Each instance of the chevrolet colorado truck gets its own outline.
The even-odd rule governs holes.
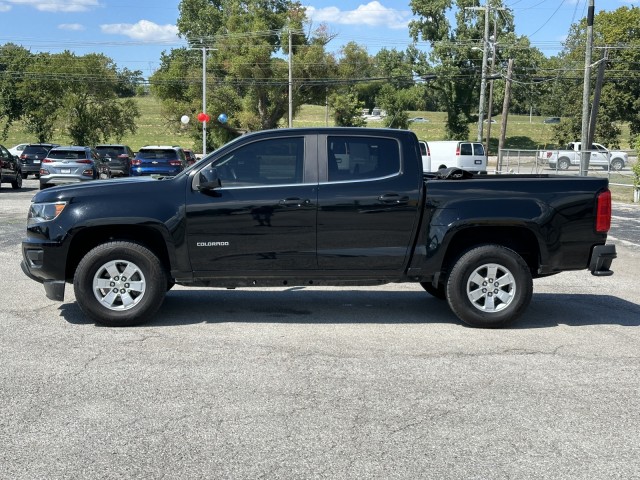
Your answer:
[[[470,326],[495,328],[506,325],[524,312],[532,297],[533,279],[569,270],[588,270],[594,275],[611,275],[610,266],[616,255],[615,245],[605,243],[611,220],[611,200],[607,179],[545,175],[477,175],[454,168],[423,174],[418,138],[411,131],[362,128],[273,129],[244,135],[218,149],[174,177],[113,179],[51,188],[34,194],[28,215],[26,236],[22,244],[24,274],[44,285],[46,296],[63,302],[66,283],[73,283],[76,301],[87,316],[107,326],[132,326],[153,318],[173,284],[202,287],[324,286],[377,285],[394,282],[416,282],[436,298],[446,299],[453,313]]]

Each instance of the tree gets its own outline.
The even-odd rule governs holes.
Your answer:
[[[190,61],[184,53],[163,55],[161,69],[152,77],[153,91],[161,98],[172,118],[178,119],[176,108],[182,108],[184,113],[201,111],[202,83],[191,88],[188,82],[194,82],[189,75],[182,77],[175,61],[197,69],[198,53],[203,47],[211,49],[207,52],[207,111],[215,120],[219,113],[226,113],[229,119],[227,123],[212,122],[207,143],[210,147],[227,141],[230,137],[248,130],[275,128],[287,114],[289,108],[288,81],[289,67],[281,55],[288,55],[289,36],[293,47],[294,69],[293,107],[297,110],[305,100],[316,100],[325,95],[325,88],[312,79],[325,76],[332,63],[323,48],[330,36],[321,28],[308,35],[302,32],[307,20],[300,2],[292,0],[182,0],[179,5],[180,15],[177,23],[180,35],[186,38],[192,47]],[[194,126],[192,130],[194,137],[200,134]]]
[[[3,124],[2,131],[2,136],[3,140],[7,138],[9,129],[14,121],[22,116],[24,112],[24,104],[19,92],[19,87],[24,78],[23,73],[31,61],[31,56],[30,52],[22,47],[9,43],[0,47],[0,120]]]
[[[381,89],[378,98],[378,103],[382,109],[386,110],[386,116],[383,121],[384,125],[389,128],[409,129],[409,118],[406,112],[409,108],[412,98],[410,89],[398,89],[389,84],[385,84]]]
[[[594,18],[594,53],[602,52],[605,47],[609,47],[609,66],[606,71],[594,139],[611,147],[616,147],[619,142],[620,128],[618,124],[622,122],[628,122],[633,146],[640,133],[640,85],[636,66],[640,64],[640,30],[634,26],[640,25],[640,7],[621,7],[614,11],[601,11]],[[563,51],[559,56],[563,63],[572,67],[571,75],[580,78],[584,68],[584,61],[586,22],[584,19],[579,23],[572,25]],[[581,88],[576,88],[571,94],[569,106],[570,110],[577,118],[581,117]],[[580,137],[580,129],[573,124],[562,128],[569,128],[576,139]],[[562,135],[562,129],[557,129],[558,136]]]
[[[355,93],[335,93],[330,98],[329,103],[333,110],[334,120],[336,126],[344,126],[361,127],[366,125],[366,121],[362,116],[363,103],[359,101]]]
[[[436,92],[440,103],[447,112],[446,132],[447,138],[468,138],[469,134],[468,122],[477,121],[477,116],[471,113],[477,111],[478,99],[476,95],[481,77],[481,63],[484,38],[484,12],[468,9],[478,3],[473,0],[411,0],[412,12],[420,17],[410,23],[410,34],[414,41],[421,39],[430,43],[431,50],[428,56],[429,63],[422,63],[417,66],[418,73],[424,76],[428,75],[433,78],[428,86]],[[506,9],[497,19],[499,35],[513,31],[513,17]],[[452,26],[448,20],[450,11],[455,11],[456,27]],[[492,3],[493,8],[502,7],[502,1]]]

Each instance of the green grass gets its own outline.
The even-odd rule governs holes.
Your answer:
[[[194,126],[182,127],[177,118],[172,122],[163,117],[160,102],[151,96],[136,97],[141,114],[138,120],[138,129],[136,133],[124,137],[121,142],[127,144],[135,151],[142,146],[150,144],[176,144],[199,151],[201,146],[198,141],[194,141],[187,133]],[[553,145],[553,125],[543,124],[543,116],[509,115],[505,148],[533,150]],[[446,112],[409,111],[409,117],[420,116],[427,118],[429,122],[412,124],[410,128],[423,140],[445,140],[445,126]],[[330,111],[327,123],[325,106],[303,105],[293,121],[293,127],[334,126]],[[8,138],[1,142],[8,147],[18,143],[36,141],[35,136],[26,134],[21,122],[17,122],[10,130]],[[494,156],[497,152],[498,140],[500,134],[501,116],[496,116],[496,123],[491,125],[491,139],[489,153]],[[57,129],[51,141],[62,144],[70,144],[70,139],[61,131]],[[621,140],[621,148],[629,148],[629,139],[628,128],[624,128]],[[476,139],[477,124],[469,124],[469,139]],[[370,121],[368,126],[383,127],[382,121]],[[282,123],[283,127],[287,123],[286,119]],[[485,136],[487,124],[484,128]]]

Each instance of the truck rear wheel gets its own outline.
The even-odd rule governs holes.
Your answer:
[[[88,252],[79,264],[74,277],[74,288],[76,299],[82,311],[96,322],[109,326],[131,326],[140,324],[152,318],[160,307],[164,298],[168,283],[166,272],[158,257],[147,248],[133,242],[116,241],[100,245]]]
[[[564,157],[560,158],[559,158],[557,163],[558,165],[558,169],[562,170],[566,170],[568,169],[570,165],[570,161],[568,158]]]
[[[448,280],[446,292],[449,305],[453,312],[464,322],[471,326],[487,328],[497,328],[502,327],[513,321],[522,314],[531,301],[533,286],[531,273],[526,263],[515,251],[499,245],[484,245],[469,250],[456,261]]]

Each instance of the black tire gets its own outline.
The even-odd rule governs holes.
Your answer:
[[[162,304],[165,294],[168,281],[165,269],[156,255],[145,247],[135,243],[124,241],[116,241],[100,245],[87,253],[78,265],[74,278],[74,289],[77,301],[82,311],[96,322],[109,326],[134,326],[150,320],[156,313]]]
[[[24,180],[28,178],[28,173],[22,173],[20,174],[22,179]]]
[[[40,190],[43,190],[49,187],[49,185],[47,184],[42,184],[41,182],[40,186]]]
[[[437,299],[444,300],[446,299],[446,288],[444,284],[440,284],[436,287],[433,286],[432,282],[420,282],[420,284],[424,289],[427,292]]]
[[[453,312],[464,322],[470,326],[486,328],[497,328],[502,327],[518,318],[524,311],[531,301],[533,289],[532,275],[526,263],[515,251],[499,245],[483,245],[472,249],[463,254],[456,262],[449,276],[446,291],[448,303]]]
[[[17,173],[15,179],[11,183],[13,189],[19,189],[21,188],[23,183],[21,174]]]
[[[622,170],[624,167],[624,161],[619,158],[615,158],[611,160],[610,167],[611,170],[618,171]]]
[[[567,170],[570,166],[570,161],[568,158],[564,157],[560,158],[559,158],[557,163],[559,171],[560,170]]]

